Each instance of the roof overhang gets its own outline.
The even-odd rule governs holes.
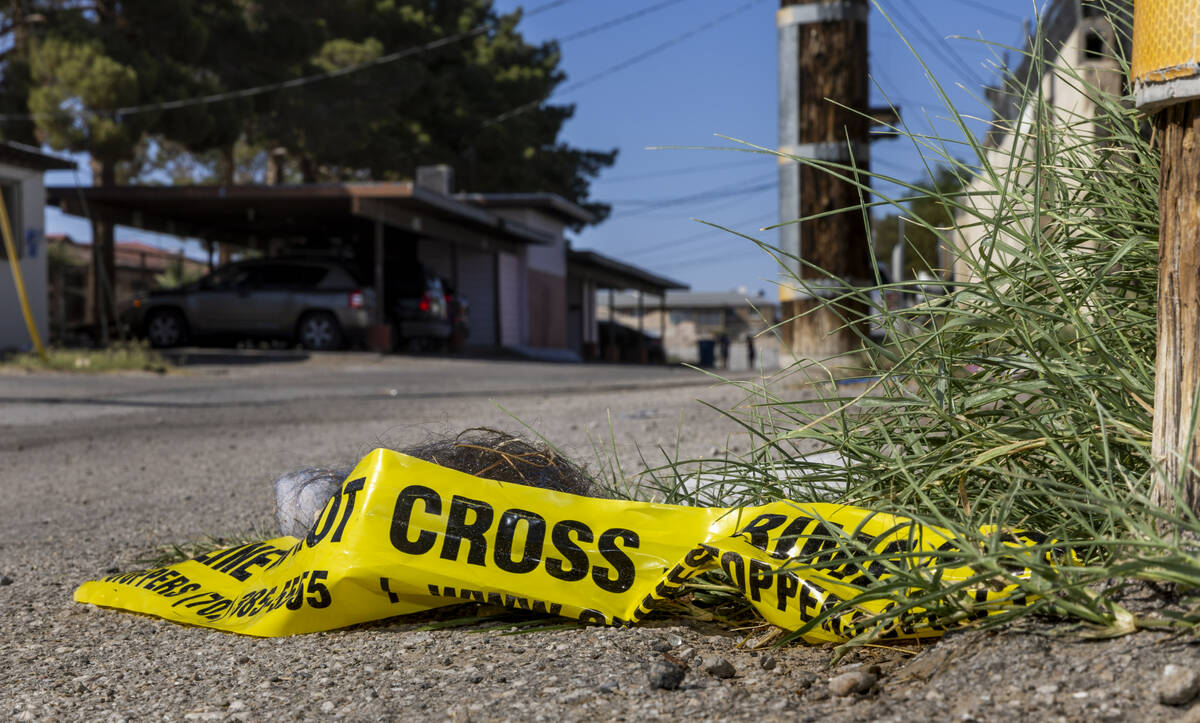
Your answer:
[[[484,208],[504,209],[515,208],[541,210],[559,217],[569,223],[594,223],[597,217],[582,207],[556,194],[548,193],[461,193],[454,195],[456,199],[472,203]]]
[[[46,154],[36,147],[10,141],[0,141],[0,163],[42,171],[57,170],[75,170],[78,166],[74,161]]]
[[[501,217],[483,208],[405,182],[290,185],[48,187],[46,201],[75,216],[96,216],[113,223],[157,232],[235,242],[239,238],[301,235],[344,232],[348,220],[358,219],[379,222],[411,233],[456,242],[478,242],[487,247],[489,241],[513,244],[552,244],[557,238],[554,233]]]
[[[622,289],[631,289],[662,296],[669,289],[685,290],[691,287],[672,279],[657,275],[645,270],[592,251],[579,251],[572,249],[568,252],[568,274],[594,281],[599,288]]]

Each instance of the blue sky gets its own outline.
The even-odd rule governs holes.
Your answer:
[[[776,234],[757,230],[778,220],[774,158],[717,150],[647,150],[657,146],[734,146],[718,134],[769,147],[777,143],[776,0],[568,0],[522,21],[521,29],[531,42],[565,37],[640,10],[663,6],[638,18],[562,43],[562,67],[568,75],[564,88],[580,82],[582,87],[555,95],[552,101],[575,103],[575,117],[566,125],[562,139],[576,147],[620,150],[617,163],[593,184],[593,197],[615,204],[610,220],[572,236],[574,247],[592,249],[690,284],[696,290],[771,289],[777,270],[774,261],[747,241],[697,223],[696,218],[728,226],[774,244]],[[879,0],[870,17],[870,62],[875,84],[873,104],[885,104],[883,90],[899,108],[912,131],[952,138],[962,137],[905,41],[915,47],[962,114],[986,119],[981,86],[995,78],[993,63],[1002,51],[993,45],[1017,46],[1023,36],[1021,19],[1034,17],[1034,4],[1023,0]],[[873,171],[912,181],[925,172],[911,140],[880,140],[872,145]],[[66,232],[81,240],[89,237],[85,224],[51,209],[47,214],[47,233]],[[118,228],[118,240],[139,238],[177,250],[181,241]],[[499,11],[545,4],[536,0],[495,0]],[[69,172],[48,173],[47,184],[64,185],[76,182]],[[639,61],[636,57],[670,42],[670,46]],[[889,25],[879,8],[891,15],[903,37]],[[982,120],[971,122],[976,136],[983,129]]]

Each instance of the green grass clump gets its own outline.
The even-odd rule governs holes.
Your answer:
[[[1132,109],[1131,98],[1115,96],[1098,86],[1100,75],[1030,56],[1032,81],[1009,74],[1003,87],[1016,95],[1020,118],[996,127],[999,143],[977,141],[943,89],[935,85],[963,137],[945,140],[894,128],[922,152],[931,179],[944,167],[960,180],[963,191],[941,192],[936,184],[865,174],[910,189],[916,196],[889,198],[872,192],[854,166],[795,159],[859,185],[866,207],[892,206],[902,212],[921,195],[957,212],[950,229],[914,220],[944,239],[960,276],[951,280],[938,268],[916,307],[892,311],[880,308],[878,292],[900,289],[898,284],[843,288],[824,303],[852,327],[853,310],[866,307],[880,314],[888,333],[881,343],[861,333],[851,366],[864,359],[873,382],[857,395],[826,394],[818,403],[793,401],[765,386],[753,413],[739,417],[759,440],[752,460],[726,469],[726,479],[774,498],[833,499],[949,529],[963,544],[928,567],[890,569],[891,576],[862,591],[898,603],[875,623],[903,622],[922,607],[946,623],[978,618],[963,592],[973,586],[1015,584],[1019,595],[1035,601],[987,619],[994,623],[1041,610],[1067,616],[1110,634],[1159,625],[1195,626],[1200,618],[1186,614],[1133,617],[1114,599],[1115,581],[1147,580],[1200,588],[1200,554],[1187,540],[1200,539],[1200,523],[1190,512],[1168,513],[1149,502],[1154,468],[1150,452],[1155,375],[1159,163],[1144,116]],[[1046,556],[1030,555],[1025,575],[1005,555],[1000,535],[1015,528],[1044,532]],[[1095,113],[1084,116],[1052,106],[1037,80],[1050,73],[1095,101]],[[944,586],[936,571],[966,565],[978,574],[964,585]],[[844,554],[864,562],[879,557],[848,539],[837,541]],[[1107,3],[1118,27],[1127,28],[1131,4]],[[818,466],[803,459],[814,446],[829,453]],[[1128,74],[1124,49],[1112,48],[1120,73]],[[1063,564],[1062,547],[1073,549],[1078,564]],[[817,377],[840,363],[802,369]],[[960,239],[979,234],[982,240],[966,245]]]
[[[125,371],[149,371],[157,373],[166,373],[174,367],[168,360],[143,341],[117,342],[103,349],[48,348],[45,360],[34,351],[15,354],[0,362],[0,367],[16,368],[30,370],[45,370],[90,373],[103,373]]]

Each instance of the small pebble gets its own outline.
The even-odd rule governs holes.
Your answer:
[[[828,682],[829,691],[838,696],[843,697],[853,693],[866,693],[872,688],[877,679],[876,675],[864,671],[854,670],[831,678]]]
[[[1200,691],[1200,674],[1191,668],[1168,663],[1163,669],[1162,675],[1156,687],[1157,699],[1165,705],[1182,706],[1193,700]]]
[[[669,642],[665,640],[658,639],[653,641],[650,646],[653,651],[664,653],[669,652],[672,648]]]
[[[721,657],[713,657],[705,660],[703,668],[706,673],[715,677],[726,679],[736,676],[736,670],[732,664],[727,660]]]
[[[651,664],[648,675],[648,681],[651,688],[670,690],[678,689],[684,679],[686,671],[683,667],[666,660],[658,660]]]
[[[671,633],[673,634],[668,634],[666,639],[671,648],[677,648],[683,644],[683,640],[681,636]]]
[[[598,692],[610,694],[616,692],[619,688],[619,682],[615,679],[610,678],[610,679],[603,683],[597,688]]]
[[[794,676],[794,684],[799,689],[806,689],[810,687],[818,680],[818,676],[816,674],[805,671],[799,673]]]
[[[696,656],[696,649],[689,646],[678,651],[674,654],[676,658],[685,662],[688,663]]]
[[[0,575],[0,586],[5,586],[13,584],[13,579],[6,575]]]
[[[775,669],[778,663],[777,659],[772,656],[766,656],[761,659],[760,663],[761,669],[769,671]]]

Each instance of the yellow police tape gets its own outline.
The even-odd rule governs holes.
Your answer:
[[[887,583],[889,569],[926,567],[947,586],[963,583],[962,604],[977,618],[1026,602],[1013,584],[970,581],[978,576],[968,567],[934,569],[940,554],[957,547],[946,531],[888,515],[836,504],[780,502],[748,508],[701,508],[591,498],[481,479],[388,450],[375,450],[359,463],[301,541],[291,536],[220,550],[167,567],[112,575],[79,586],[75,601],[155,615],[171,621],[266,637],[328,630],[402,614],[473,601],[615,625],[634,623],[700,572],[721,568],[766,620],[788,630],[804,630],[802,637],[811,642],[846,640],[871,626],[873,617],[903,601],[903,594],[862,595],[863,588]],[[876,632],[887,638],[933,636],[945,631],[916,609],[905,624]],[[1023,549],[1044,539],[1031,533],[1007,534],[1002,541],[1017,555],[1036,553]],[[840,543],[852,539],[877,555],[875,560],[852,560]],[[823,613],[849,599],[855,607],[811,626]]]

